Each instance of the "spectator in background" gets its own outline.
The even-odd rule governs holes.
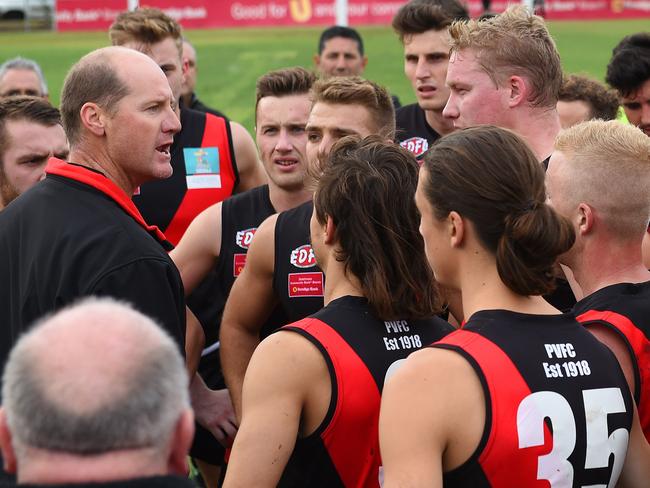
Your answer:
[[[579,123],[593,119],[610,120],[616,119],[620,103],[618,95],[614,90],[608,88],[600,82],[586,76],[572,74],[565,77],[559,95],[557,107],[561,125],[563,129]]]
[[[417,156],[422,156],[439,137],[453,130],[453,123],[443,117],[443,110],[449,97],[449,90],[445,83],[449,58],[450,41],[448,28],[455,19],[468,19],[469,15],[465,7],[455,0],[430,1],[426,0],[412,0],[400,8],[393,20],[392,25],[399,36],[404,48],[404,71],[411,84],[417,99],[417,103],[401,107],[396,113],[397,141]]]
[[[314,55],[314,62],[316,69],[323,77],[336,76],[363,76],[368,59],[364,52],[364,44],[359,32],[354,28],[343,26],[333,26],[324,30],[321,34],[318,45],[318,53]],[[397,96],[391,95],[395,109],[399,108],[401,104]]]
[[[52,156],[65,160],[69,151],[67,139],[63,129],[59,111],[46,100],[39,97],[10,97],[0,100],[0,211],[14,199],[37,183],[43,176],[47,160]]]
[[[189,406],[188,380],[182,356],[173,340],[150,319],[127,305],[108,298],[90,298],[62,310],[38,323],[17,342],[10,355],[3,376],[3,403],[0,412],[0,445],[8,472],[16,472],[18,483],[36,486],[57,485],[90,486],[171,487],[191,488],[193,484],[185,477],[175,476],[187,474],[187,454],[193,433],[193,415]]]
[[[629,122],[638,127],[650,137],[650,33],[645,32],[628,36],[622,39],[613,50],[613,54],[607,67],[606,82],[619,92],[625,113]]]
[[[40,66],[34,60],[17,57],[4,62],[0,67],[0,98],[11,96],[20,95],[35,96],[44,98],[48,98],[48,90],[46,82]]]
[[[182,105],[190,109],[213,114],[222,117],[226,116],[219,111],[206,106],[198,99],[194,91],[196,86],[198,73],[197,54],[194,47],[187,38],[183,38],[182,56],[183,64],[187,63],[187,70],[182,84],[181,101]]]

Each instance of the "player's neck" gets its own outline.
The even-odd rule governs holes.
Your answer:
[[[450,119],[444,118],[442,114],[442,110],[438,111],[432,110],[425,110],[425,117],[426,121],[430,127],[442,136],[451,133],[454,129],[453,123]]]
[[[555,140],[561,128],[558,114],[556,110],[552,110],[532,109],[534,110],[520,111],[517,118],[517,126],[512,128],[516,133],[523,137],[533,151],[537,158],[537,160],[541,162],[550,156],[553,151]]]
[[[507,310],[521,313],[536,314],[554,314],[559,312],[539,296],[526,296],[516,293],[506,286],[499,275],[493,256],[487,255],[487,251],[482,251],[486,254],[482,256],[479,250],[479,254],[473,254],[470,258],[460,265],[459,282],[462,299],[464,320],[468,320],[474,313],[483,310]]]
[[[597,248],[586,248],[577,258],[571,269],[577,282],[583,291],[585,297],[605,287],[620,283],[641,283],[650,280],[650,273],[643,264],[640,243],[624,245],[604,245]]]
[[[299,190],[289,191],[282,189],[271,183],[269,183],[269,197],[273,207],[277,213],[285,211],[296,207],[312,199],[313,195],[312,191],[306,188],[303,188]]]
[[[365,296],[362,290],[359,280],[353,275],[345,272],[345,266],[332,254],[329,258],[327,263],[323,269],[325,273],[324,305],[338,298],[345,296]]]

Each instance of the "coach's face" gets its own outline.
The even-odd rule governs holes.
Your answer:
[[[174,135],[182,128],[174,110],[175,102],[169,83],[157,65],[138,54],[138,60],[130,59],[115,63],[118,67],[118,75],[129,86],[129,93],[119,101],[112,114],[107,112],[106,131],[107,150],[114,165],[121,169],[123,176],[135,188],[148,180],[168,178],[172,174],[170,150]],[[133,56],[124,56],[134,58],[135,52]]]
[[[376,126],[368,109],[362,105],[354,104],[333,104],[318,102],[312,107],[307,124],[307,144],[306,149],[308,162],[310,166],[317,164],[319,157],[327,155],[332,147],[339,139],[349,135],[364,137],[377,132]]]

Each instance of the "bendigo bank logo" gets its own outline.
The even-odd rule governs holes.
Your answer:
[[[311,245],[307,244],[299,247],[295,249],[291,252],[290,263],[294,266],[300,268],[307,268],[315,266],[316,264],[315,256]]]
[[[236,244],[240,247],[244,249],[248,249],[255,233],[258,228],[249,228],[249,229],[238,231],[236,234]]]

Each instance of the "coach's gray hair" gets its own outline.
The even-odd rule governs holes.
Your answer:
[[[29,447],[83,455],[99,454],[122,449],[157,448],[162,449],[174,431],[175,426],[183,411],[189,407],[188,379],[183,359],[175,342],[153,321],[127,305],[108,298],[90,298],[65,310],[69,312],[82,307],[99,320],[90,320],[80,325],[89,328],[95,327],[100,335],[107,323],[120,321],[129,325],[124,340],[136,345],[134,354],[123,359],[129,362],[128,373],[116,379],[105,399],[91,409],[75,409],[74,385],[65,384],[67,379],[38,369],[39,357],[47,354],[47,349],[56,347],[56,343],[49,343],[43,348],[43,342],[38,340],[39,330],[60,314],[44,319],[18,341],[9,356],[3,376],[2,399],[16,451]],[[84,371],[84,364],[78,364],[79,371]]]
[[[42,95],[45,96],[49,93],[46,81],[42,71],[38,63],[30,59],[27,59],[20,56],[6,61],[0,66],[0,80],[2,80],[7,72],[12,69],[21,70],[30,70],[36,73],[40,82]]]

